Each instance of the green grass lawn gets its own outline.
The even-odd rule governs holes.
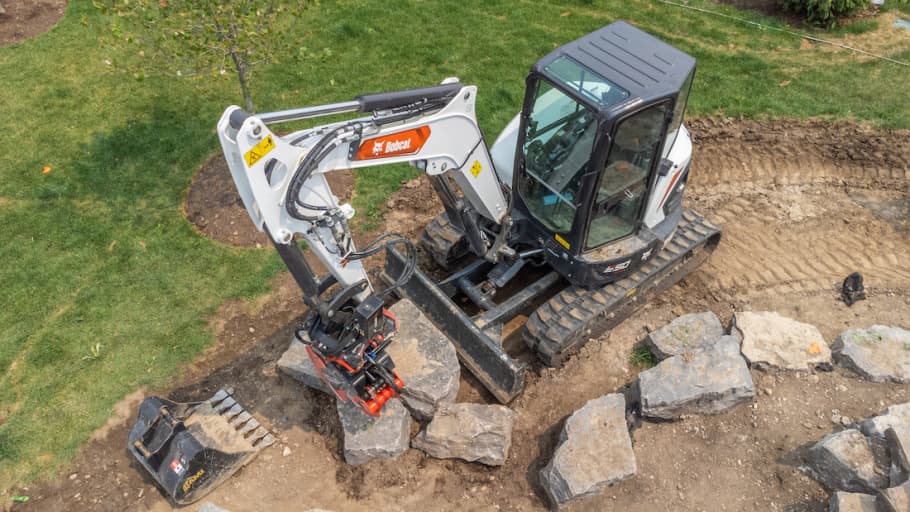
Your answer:
[[[227,298],[261,295],[281,264],[269,251],[231,248],[199,237],[180,213],[181,199],[198,165],[218,147],[214,125],[224,107],[241,99],[230,80],[195,82],[152,77],[140,82],[116,73],[105,60],[126,58],[104,49],[97,39],[107,32],[107,20],[96,13],[88,0],[72,0],[64,19],[51,32],[29,42],[0,49],[0,298],[0,491],[50,473],[71,458],[93,429],[106,420],[114,403],[138,386],[165,387],[213,339],[206,322]],[[430,85],[450,75],[479,86],[478,116],[490,142],[520,106],[525,73],[534,61],[557,46],[622,17],[662,37],[700,59],[690,113],[754,116],[826,116],[852,118],[885,127],[910,127],[910,97],[903,86],[910,77],[908,68],[819,47],[801,49],[797,38],[652,2],[620,1],[551,3],[459,0],[448,2],[324,2],[300,14],[305,45],[300,60],[256,70],[253,87],[259,109],[266,110],[347,100],[360,93]],[[369,217],[411,171],[398,169],[393,172],[365,171],[358,179],[357,207]],[[773,24],[777,22],[696,0],[691,3]],[[910,60],[910,42],[889,52],[895,59]]]

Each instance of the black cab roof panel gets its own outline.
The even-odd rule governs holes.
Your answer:
[[[608,80],[629,93],[628,101],[648,103],[657,99],[676,95],[697,63],[693,57],[624,21],[617,21],[594,32],[558,48],[536,63],[534,68],[537,73],[553,76],[545,67],[562,56],[566,56]],[[595,106],[602,109],[606,106],[595,101]]]

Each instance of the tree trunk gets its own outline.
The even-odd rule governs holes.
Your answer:
[[[255,113],[254,106],[247,78],[247,67],[245,60],[237,54],[233,48],[229,52],[234,63],[243,97],[246,111],[250,113]]]

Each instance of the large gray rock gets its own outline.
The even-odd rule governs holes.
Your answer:
[[[877,501],[876,496],[862,493],[854,493],[838,491],[832,494],[829,504],[829,512],[878,512]]]
[[[499,466],[505,463],[511,443],[511,436],[515,415],[509,408],[499,405],[471,404],[451,404],[438,409],[433,419],[412,441],[412,446],[435,458],[458,458],[471,462],[475,461],[492,466]]]
[[[879,415],[866,419],[859,424],[860,430],[867,436],[884,440],[887,430],[892,427],[905,425],[910,427],[910,402],[907,403],[892,405]]]
[[[739,353],[739,341],[734,336],[723,336],[712,345],[707,346],[696,352],[670,357],[649,370],[639,373],[638,382],[641,395],[642,415],[672,420],[688,414],[716,414],[751,400],[755,395],[755,388],[747,364]]]
[[[808,450],[806,460],[809,470],[815,479],[831,490],[840,490],[854,492],[874,493],[879,489],[887,486],[889,482],[887,464],[877,458],[871,442],[857,429],[848,429],[843,431],[827,435]]]
[[[910,482],[906,482],[899,486],[886,489],[881,491],[879,503],[882,505],[882,509],[886,512],[906,512],[910,511]]]
[[[552,503],[558,508],[574,499],[599,493],[608,486],[630,477],[636,473],[636,462],[625,418],[625,400],[622,394],[610,394],[600,398],[591,400],[568,418],[561,432],[560,439],[552,460],[540,471],[541,482]]]
[[[732,331],[742,339],[742,354],[752,366],[777,368],[788,370],[805,370],[818,365],[829,365],[831,361],[831,351],[821,334],[816,327],[784,317],[775,312],[738,312],[734,314]]]
[[[866,329],[854,329],[846,331],[837,336],[832,347],[836,360],[842,365],[855,371],[868,380],[878,382],[910,383],[910,331],[898,328],[877,325]]]
[[[309,387],[329,394],[333,394],[331,390],[322,380],[319,376],[315,366],[307,353],[305,345],[293,337],[289,347],[282,355],[277,364],[278,368],[285,373]]]
[[[440,406],[454,403],[455,397],[458,391],[460,378],[460,367],[454,347],[447,337],[428,320],[410,300],[405,299],[400,301],[391,307],[391,312],[398,318],[400,330],[387,350],[396,365],[396,371],[405,383],[402,398],[417,420],[430,420]]]
[[[688,314],[677,318],[665,326],[650,333],[646,339],[647,344],[653,354],[660,360],[698,350],[704,346],[713,343],[725,333],[723,327],[717,316],[712,312],[708,312]]]
[[[888,443],[888,449],[891,457],[892,465],[896,467],[899,472],[905,475],[910,473],[910,425],[904,424],[889,426],[885,436]]]
[[[335,401],[343,430],[343,451],[346,462],[353,465],[362,464],[371,460],[396,458],[408,450],[411,418],[409,413],[399,399],[393,398],[384,405],[379,417],[375,418],[366,414],[359,408],[349,402]]]
[[[395,370],[405,383],[401,398],[417,420],[430,420],[438,406],[453,403],[458,390],[460,378],[460,367],[454,347],[445,335],[438,330],[409,300],[402,300],[392,306],[391,311],[398,318],[400,330],[387,350],[396,365]],[[331,394],[329,387],[322,381],[306,351],[305,344],[292,338],[290,345],[278,362],[279,369],[309,387]]]

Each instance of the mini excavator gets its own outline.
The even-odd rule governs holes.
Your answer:
[[[386,307],[396,296],[409,298],[452,340],[461,362],[500,402],[507,403],[522,390],[527,362],[503,348],[503,326],[519,315],[527,315],[522,338],[545,366],[558,366],[589,339],[615,326],[653,296],[680,280],[707,259],[720,240],[720,230],[695,212],[683,209],[682,199],[690,169],[692,142],[682,122],[695,70],[695,58],[620,20],[552,51],[530,68],[522,107],[489,149],[475,117],[477,88],[450,77],[437,86],[358,96],[351,101],[258,114],[229,106],[217,124],[217,133],[242,202],[257,229],[266,232],[302,291],[309,312],[296,330],[319,374],[340,400],[350,401],[372,416],[405,387],[386,349],[393,341],[399,323]],[[418,246],[446,276],[437,280],[418,267],[418,248],[407,237],[389,232],[358,250],[348,227],[355,210],[335,197],[324,175],[330,171],[407,163],[426,173],[445,209],[423,231]],[[137,459],[159,461],[145,466],[160,482],[173,471],[173,457],[155,455],[143,438],[163,450],[168,444],[154,436],[157,424],[168,424],[167,407],[154,404],[130,447]],[[361,115],[281,135],[270,130],[271,125],[339,114]],[[191,486],[204,493],[206,473],[214,483],[237,467],[205,468],[188,461],[186,475],[199,475]],[[362,260],[381,253],[386,254],[382,291],[372,286]],[[328,272],[321,276],[304,257],[304,245]],[[185,490],[187,480],[176,479],[177,490]],[[261,435],[247,451],[257,451]]]

